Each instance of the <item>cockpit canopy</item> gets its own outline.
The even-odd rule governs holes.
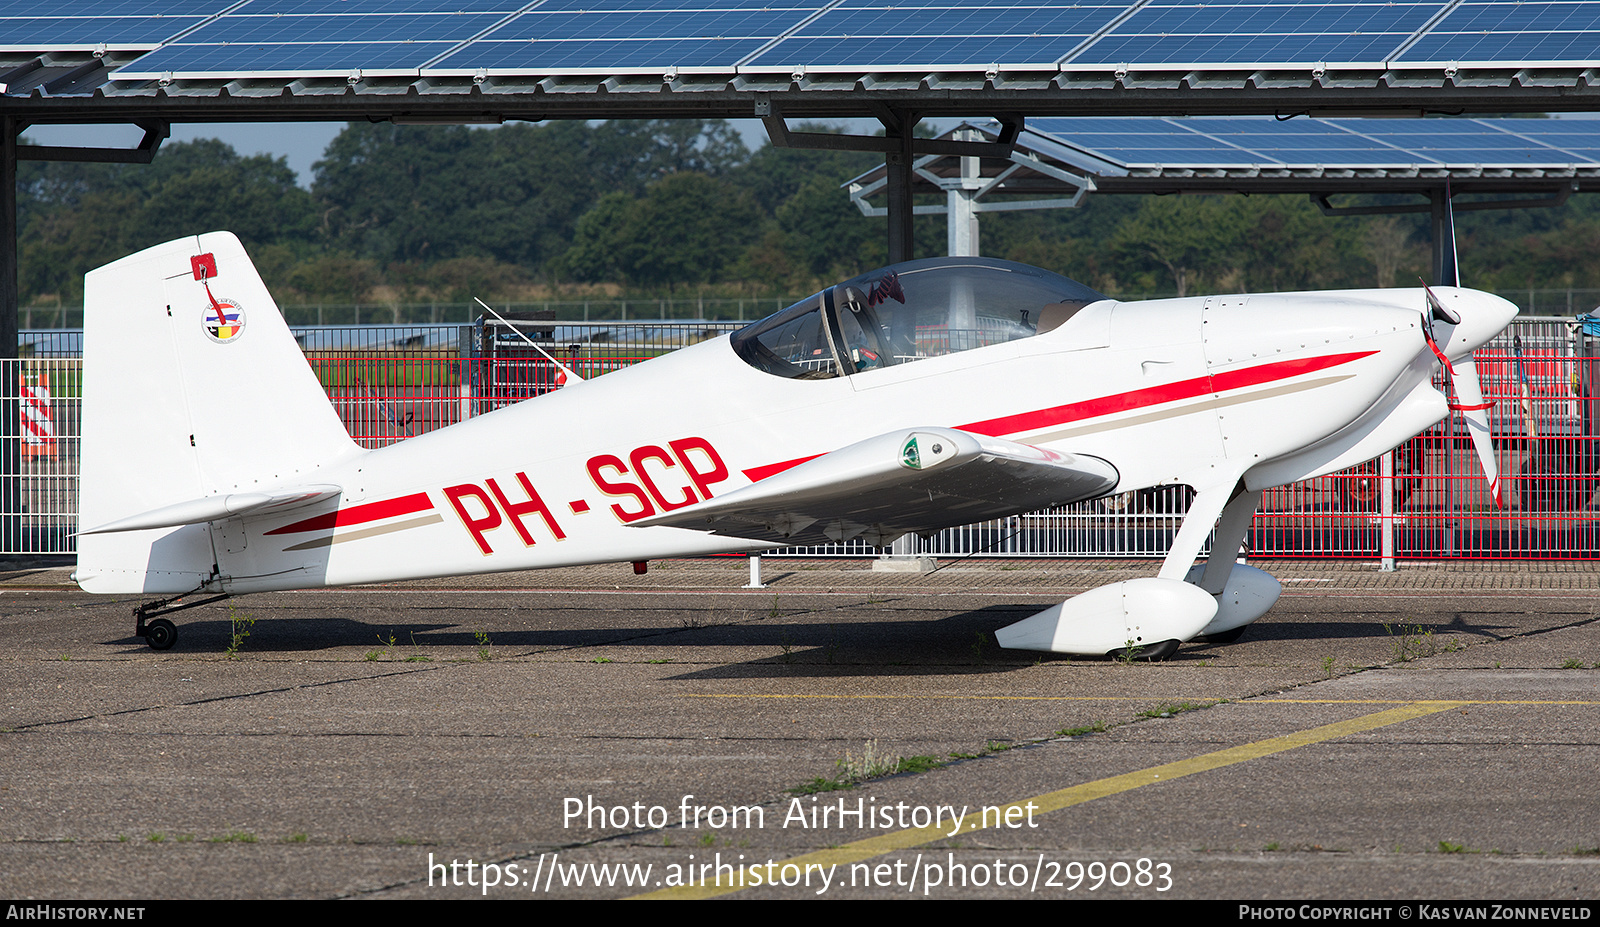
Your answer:
[[[1090,288],[1053,273],[1022,264],[992,259],[965,257],[910,261],[860,275],[798,302],[731,335],[733,348],[744,361],[771,374],[798,379],[829,378],[897,365],[1033,336],[1057,328],[1081,308],[1105,297]]]

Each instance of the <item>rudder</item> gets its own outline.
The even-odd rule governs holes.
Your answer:
[[[205,498],[314,482],[320,469],[361,451],[350,438],[240,242],[232,233],[219,232],[167,242],[92,271],[86,276],[79,526],[83,531],[156,509]],[[215,560],[208,523],[79,536],[78,582],[88,591],[178,593],[194,589],[210,576]]]

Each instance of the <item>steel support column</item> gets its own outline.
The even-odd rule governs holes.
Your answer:
[[[17,213],[18,154],[17,137],[21,127],[14,117],[0,117],[0,360],[14,360],[18,353],[19,291]],[[19,379],[13,364],[4,364],[4,375],[0,377],[0,533],[7,550],[23,549],[21,506],[19,418]]]
[[[885,154],[887,206],[888,261],[894,263],[911,260],[913,256],[913,214],[914,206],[912,194],[913,164],[912,143],[917,117],[905,111],[895,110],[888,116],[879,118],[884,123],[886,138],[898,141],[898,149]]]
[[[976,196],[983,185],[978,157],[960,157],[960,175],[946,187],[947,207],[947,252],[949,256],[980,256],[979,224]],[[960,140],[975,140],[961,135]]]

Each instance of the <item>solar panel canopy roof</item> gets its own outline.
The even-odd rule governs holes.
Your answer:
[[[1002,197],[1070,196],[1082,189],[1104,193],[1311,193],[1520,194],[1513,201],[1475,201],[1463,209],[1559,203],[1570,194],[1600,185],[1600,119],[1322,119],[1081,117],[1036,119],[1028,123],[1009,158],[989,158],[976,167],[986,194],[997,204]],[[963,176],[959,156],[929,155],[915,161],[915,192],[942,193],[941,180]],[[884,166],[851,180],[853,194],[872,196],[881,192]],[[946,134],[951,138],[973,129],[992,138],[999,132],[995,126],[967,123]],[[993,205],[989,209],[1022,208]]]
[[[1510,171],[1526,174],[1600,168],[1600,119],[1429,119],[1425,120],[1208,118],[1180,119],[1047,118],[1031,121],[1028,131],[1100,157],[1126,171],[1142,172],[1190,169],[1273,170],[1452,170],[1463,174]]]
[[[10,0],[0,3],[0,67],[8,98],[51,98],[228,100],[232,119],[268,98],[413,94],[415,110],[451,96],[476,95],[485,110],[544,93],[543,109],[556,116],[584,106],[594,113],[651,114],[751,115],[752,93],[784,94],[791,113],[860,113],[887,99],[927,113],[992,110],[995,105],[1035,112],[1267,112],[1372,106],[1424,109],[1589,109],[1600,97],[1600,2],[1305,2],[1227,0],[1207,3],[1015,0],[386,0]]]
[[[121,70],[120,77],[342,76],[355,69],[376,75],[622,73],[676,68],[681,71],[919,71],[974,68],[1014,69],[1275,66],[1409,66],[1523,63],[1587,65],[1600,57],[1600,3],[1430,2],[1055,2],[1020,0],[873,2],[866,0],[356,0],[83,0],[67,5],[22,0],[4,4],[3,46],[151,51]]]

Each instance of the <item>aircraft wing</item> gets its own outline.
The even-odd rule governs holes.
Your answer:
[[[702,530],[713,534],[803,545],[861,539],[882,547],[905,533],[920,534],[1101,496],[1116,486],[1119,476],[1112,464],[1094,457],[1061,453],[945,427],[932,426],[897,430],[816,457],[753,484],[688,507],[632,523],[637,526],[670,526]]]

